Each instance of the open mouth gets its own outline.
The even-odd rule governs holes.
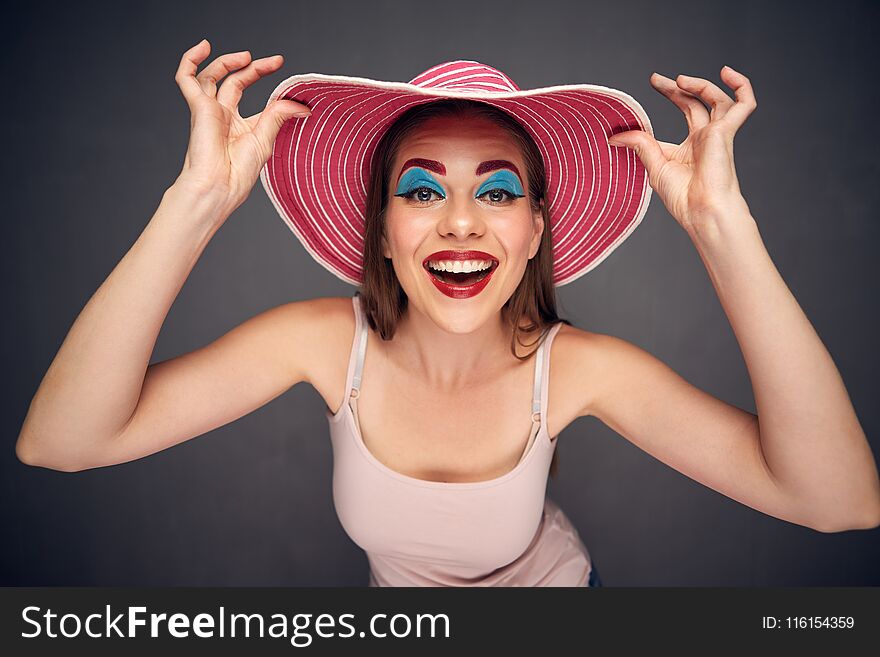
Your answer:
[[[487,268],[468,272],[456,272],[439,269],[429,263],[424,264],[425,269],[436,279],[447,285],[452,285],[462,287],[472,286],[481,281],[491,274],[497,266],[497,261],[491,261]]]

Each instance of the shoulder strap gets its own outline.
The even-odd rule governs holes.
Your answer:
[[[558,322],[547,330],[547,336],[541,344],[541,371],[539,380],[537,372],[535,374],[535,385],[540,387],[540,392],[535,392],[535,398],[538,400],[537,405],[538,410],[534,410],[536,404],[532,402],[532,417],[535,418],[535,413],[538,413],[537,419],[546,422],[547,420],[546,415],[548,403],[547,398],[550,385],[550,351],[553,346],[553,340],[562,327],[562,322]]]
[[[540,422],[544,420],[542,416],[548,404],[548,397],[550,354],[553,339],[562,326],[562,322],[558,322],[548,329],[536,354],[535,372],[532,409],[532,418],[534,422]]]
[[[364,363],[365,352],[368,333],[367,329],[368,327],[362,306],[359,293],[355,293],[354,300],[356,319],[356,332],[357,344],[356,363],[352,379],[350,383],[350,388],[351,396],[356,397],[359,395],[359,391]]]
[[[541,402],[542,402],[541,387],[543,368],[544,353],[547,336],[542,336],[542,340],[537,350],[535,358],[534,381],[533,389],[532,418],[533,422],[540,422]]]

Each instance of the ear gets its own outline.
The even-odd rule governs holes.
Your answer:
[[[391,258],[390,250],[388,246],[387,240],[384,234],[381,239],[383,257],[390,260]]]
[[[533,259],[539,250],[544,228],[544,221],[542,209],[544,204],[543,199],[541,199],[539,210],[534,211],[532,216],[534,229],[535,232],[529,246],[529,259]]]

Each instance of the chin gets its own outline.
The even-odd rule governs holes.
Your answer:
[[[452,334],[467,334],[475,332],[502,313],[504,303],[510,298],[515,290],[499,293],[499,289],[506,287],[505,283],[509,282],[504,276],[493,280],[477,294],[468,298],[456,298],[449,296],[438,290],[428,278],[412,278],[408,276],[405,281],[397,278],[408,299],[408,305],[421,314],[429,318],[441,329]]]
[[[426,313],[438,327],[449,333],[463,335],[473,333],[492,321],[501,311],[501,307],[495,308],[485,299],[476,299],[466,300],[440,299],[439,304],[435,305],[432,313]]]

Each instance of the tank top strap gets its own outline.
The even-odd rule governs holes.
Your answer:
[[[358,397],[360,388],[366,348],[368,332],[368,325],[364,311],[362,306],[359,291],[353,297],[353,303],[355,311],[356,321],[355,337],[356,341],[353,355],[354,361],[354,370],[349,372],[349,379],[347,382],[348,389],[351,397]]]
[[[548,404],[549,375],[550,363],[550,351],[554,337],[562,326],[562,322],[558,322],[546,331],[546,335],[538,349],[536,356],[534,386],[533,391],[532,418],[534,422],[546,422],[544,415]]]

